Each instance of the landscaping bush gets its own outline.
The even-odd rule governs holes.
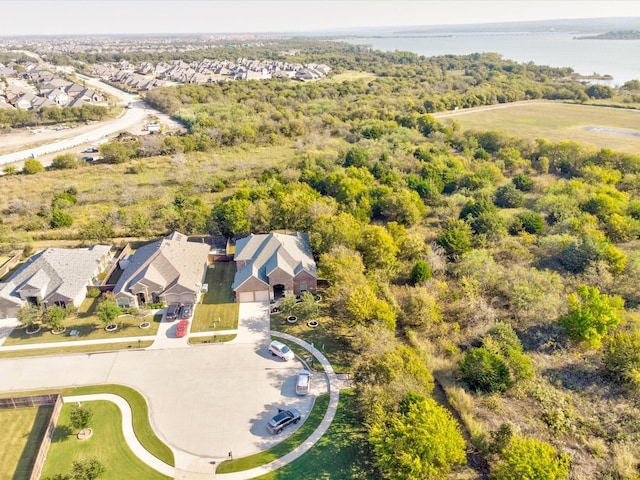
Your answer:
[[[460,372],[463,380],[468,384],[471,389],[485,393],[501,392],[507,390],[511,384],[510,372],[504,360],[498,355],[489,351],[484,348],[475,348],[468,351],[459,364]]]

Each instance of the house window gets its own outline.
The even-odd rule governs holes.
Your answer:
[[[62,301],[57,301],[53,303],[55,304],[53,305],[66,309],[66,302]]]
[[[307,290],[307,284],[306,282],[302,282],[301,284],[300,282],[300,293],[302,294],[306,292]]]
[[[157,292],[152,292],[152,302],[155,303],[159,303],[161,301],[160,298],[160,297]]]

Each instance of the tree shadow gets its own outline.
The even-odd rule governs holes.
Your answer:
[[[518,335],[522,343],[524,350],[529,351],[534,351],[547,354],[551,354],[565,349],[567,344],[568,339],[560,327],[554,323],[549,323],[545,324],[536,324],[524,329],[517,329]]]
[[[65,441],[69,437],[75,434],[69,425],[61,425],[56,427],[52,439],[52,443],[56,443]]]
[[[42,441],[46,432],[47,427],[50,421],[53,407],[49,406],[43,406],[38,408],[34,421],[33,427],[28,434],[26,443],[17,464],[15,472],[13,476],[13,480],[25,479],[30,477]]]

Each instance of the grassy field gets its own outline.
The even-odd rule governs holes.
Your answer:
[[[368,82],[373,80],[378,77],[374,73],[358,71],[353,71],[349,70],[339,74],[334,75],[329,79],[325,79],[322,81],[338,82],[351,81],[355,81],[360,80],[364,82]]]
[[[3,437],[0,449],[0,478],[4,479],[23,480],[29,479],[33,465],[51,415],[52,410],[51,406],[38,407],[0,410],[0,431]]]
[[[236,270],[236,266],[235,262],[215,262],[207,270],[205,282],[209,285],[208,289],[203,298],[203,304],[221,304],[234,302],[234,295],[231,288]]]
[[[257,478],[264,480],[306,480],[329,479],[364,479],[379,478],[370,461],[371,455],[367,450],[366,431],[361,422],[354,413],[357,409],[355,392],[349,390],[341,390],[339,406],[335,417],[330,427],[323,437],[306,453],[301,457],[293,462],[271,473]]]
[[[198,344],[217,343],[221,343],[228,342],[235,339],[238,336],[235,334],[230,334],[226,335],[215,335],[200,337],[189,337],[189,344]]]
[[[129,478],[139,480],[156,480],[169,478],[155,471],[139,460],[130,449],[126,443],[121,428],[121,414],[119,408],[113,403],[106,401],[85,402],[86,407],[92,411],[93,415],[90,426],[93,430],[92,437],[83,441],[79,441],[76,436],[77,432],[70,424],[69,415],[73,404],[66,404],[63,408],[54,435],[43,471],[43,477],[69,473],[72,468],[72,462],[91,457],[95,457],[105,468],[105,474],[100,479],[107,480],[118,480]]]
[[[97,299],[86,299],[77,312],[77,316],[66,319],[63,323],[66,329],[65,333],[55,336],[47,327],[43,327],[38,333],[29,336],[23,328],[14,329],[10,336],[5,340],[4,345],[19,345],[39,343],[70,342],[81,340],[89,340],[125,337],[134,337],[156,336],[162,317],[161,312],[152,317],[148,315],[144,317],[136,317],[128,315],[123,315],[117,318],[118,329],[112,333],[104,330],[103,325],[94,314]],[[141,329],[137,326],[143,321],[149,321],[152,325],[147,329]],[[70,336],[72,329],[80,332],[75,336]]]
[[[236,472],[246,470],[269,463],[287,454],[298,446],[317,428],[325,414],[329,403],[329,395],[325,394],[318,397],[315,402],[313,408],[308,417],[296,432],[275,446],[265,451],[245,457],[224,462],[220,464],[215,473],[225,473]]]
[[[164,462],[173,466],[175,463],[172,450],[156,436],[149,422],[149,415],[147,403],[143,396],[135,390],[129,387],[122,385],[95,385],[91,386],[77,387],[62,389],[4,393],[0,393],[0,397],[23,396],[50,393],[60,393],[64,396],[82,395],[104,393],[109,393],[121,396],[128,402],[132,410],[134,432],[142,445],[152,454]]]
[[[640,154],[640,112],[632,110],[582,105],[545,102],[521,103],[458,111],[454,113],[435,114],[439,121],[446,124],[449,119],[459,122],[464,130],[492,130],[503,131],[511,135],[533,140],[543,138],[555,142],[570,140],[593,145],[598,148],[609,148],[617,151]],[[584,130],[589,127],[606,128],[635,133],[634,136]]]

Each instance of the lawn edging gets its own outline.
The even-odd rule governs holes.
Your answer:
[[[77,387],[65,389],[62,391],[64,398],[83,395],[91,395],[110,394],[123,398],[129,406],[132,416],[132,426],[135,436],[144,449],[160,461],[172,467],[176,466],[173,452],[155,433],[149,421],[149,416],[148,405],[145,398],[137,391],[129,387],[122,385],[99,385],[95,386]]]

